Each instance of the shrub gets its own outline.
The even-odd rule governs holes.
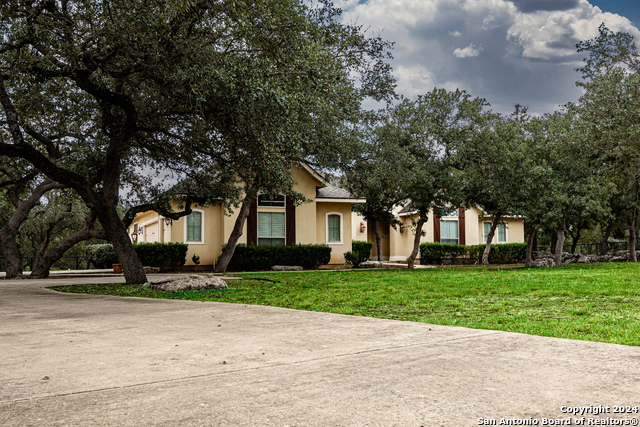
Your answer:
[[[492,244],[489,256],[489,263],[512,263],[521,262],[526,259],[526,243],[510,243],[506,244]],[[469,247],[469,254],[470,258],[475,259],[480,263],[485,249],[485,244],[480,245],[474,245]]]
[[[144,266],[163,267],[175,267],[184,265],[188,248],[186,244],[176,243],[141,243],[133,246],[136,252],[141,261]],[[114,264],[119,262],[115,251],[111,243],[86,246],[86,254],[95,267],[100,269],[109,268]]]
[[[362,241],[352,241],[352,250],[344,253],[345,260],[350,263],[355,267],[357,267],[361,263],[369,260],[373,244],[372,242]]]
[[[188,249],[188,245],[181,243],[157,243],[141,243],[134,245],[134,248],[144,266],[148,266],[168,268],[178,267],[184,265],[186,261],[186,256]]]
[[[86,255],[96,268],[101,269],[111,268],[113,264],[118,263],[118,259],[115,250],[111,243],[103,244],[88,245],[86,248]]]
[[[426,263],[441,263],[443,258],[455,258],[465,256],[467,252],[467,247],[463,245],[433,243],[432,243],[422,243],[420,246],[420,250],[421,262]]]
[[[303,244],[287,246],[285,245],[262,246],[238,244],[228,267],[233,270],[267,270],[276,265],[296,265],[301,266],[306,269],[312,269],[316,268],[320,265],[329,263],[331,255],[331,248],[326,245]]]

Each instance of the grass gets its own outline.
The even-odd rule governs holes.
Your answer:
[[[245,273],[237,275],[240,279],[227,282],[234,291],[220,292],[188,292],[178,296],[127,285],[77,285],[51,288],[59,291],[110,295],[214,301],[284,307],[294,309],[403,320],[523,333],[527,334],[640,346],[640,264],[624,263],[610,263],[592,266],[572,265],[549,269],[528,269],[524,268],[496,269],[479,268],[467,269],[455,268],[423,270],[327,271],[291,273]]]

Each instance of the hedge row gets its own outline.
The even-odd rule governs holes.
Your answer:
[[[499,263],[497,264],[522,262],[526,260],[526,243],[508,243],[506,244],[492,244],[489,256],[489,263]],[[480,263],[485,249],[485,245],[474,245],[468,247],[468,254],[470,258],[475,259]]]
[[[426,263],[441,263],[443,258],[450,258],[452,259],[464,257],[474,259],[480,262],[485,249],[485,245],[474,245],[470,246],[434,243],[424,243],[420,245],[421,262]],[[526,255],[526,243],[511,243],[507,244],[492,244],[489,256],[489,263],[512,263],[525,261]]]
[[[177,267],[185,264],[188,247],[186,244],[178,243],[140,243],[133,246],[139,258],[144,266],[163,267]],[[86,254],[89,258],[96,268],[111,268],[113,264],[120,263],[112,244],[103,244],[91,245],[86,248]]]
[[[282,245],[266,246],[238,244],[235,249],[233,256],[228,267],[231,270],[241,271],[252,270],[268,270],[275,265],[301,266],[306,269],[312,269],[316,268],[320,265],[329,263],[331,256],[331,248],[326,245],[303,244],[293,245]]]
[[[467,247],[463,245],[433,243],[432,243],[422,243],[420,246],[420,250],[421,262],[426,263],[441,263],[443,258],[454,258],[463,257],[466,255]]]
[[[355,267],[356,267],[361,263],[369,260],[373,244],[372,242],[364,241],[352,241],[352,250],[344,253],[345,260],[350,263]]]

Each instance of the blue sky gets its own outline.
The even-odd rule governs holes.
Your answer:
[[[628,18],[636,27],[640,27],[640,0],[601,0],[597,1],[591,1],[590,3],[598,7],[604,11],[618,14]]]
[[[582,92],[574,85],[581,77],[574,69],[582,65],[583,55],[576,53],[575,44],[582,40],[593,38],[598,34],[597,28],[603,21],[611,30],[632,33],[640,46],[640,0],[365,0],[335,0],[336,5],[344,9],[344,21],[359,24],[373,33],[381,32],[384,38],[395,41],[392,64],[398,85],[397,92],[411,99],[438,87],[449,89],[463,88],[474,96],[486,98],[494,111],[509,113],[516,103],[529,106],[531,112],[539,114],[556,110],[561,104],[577,101]]]

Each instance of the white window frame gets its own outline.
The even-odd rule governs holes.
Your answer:
[[[491,244],[496,243],[494,244],[506,243],[509,241],[508,236],[508,228],[506,223],[499,223],[498,226],[495,231],[494,238]],[[499,240],[499,232],[498,228],[501,225],[505,227],[505,240],[503,241]],[[486,221],[483,222],[482,230],[483,234],[482,238],[483,244],[486,244],[486,237],[488,237],[484,235],[484,224],[489,224],[490,228],[492,224],[493,223]]]
[[[508,228],[506,223],[500,223],[496,229],[496,242],[499,243],[507,243],[508,241]],[[504,226],[505,232],[505,240],[503,241],[499,240],[499,228],[500,226]]]
[[[286,245],[287,239],[286,235],[287,233],[287,222],[286,213],[281,210],[285,208],[277,207],[265,207],[257,212],[257,221],[258,223],[256,232],[258,233],[257,240],[257,245],[260,246],[259,239],[283,239],[285,242],[281,245]],[[260,214],[275,214],[284,215],[284,235],[280,236],[260,237],[259,234],[259,218]],[[276,211],[270,210],[272,208]],[[267,208],[268,210],[263,210]]]
[[[456,224],[457,235],[458,235],[456,239],[458,243],[452,243],[455,244],[459,244],[460,240],[460,236],[459,229],[460,226],[458,217],[453,217],[449,216],[444,218],[456,218],[455,220],[453,219],[441,219],[440,224],[441,226],[443,221],[448,223],[451,222],[455,222]],[[443,240],[445,240],[441,229],[440,238],[440,239],[441,244]],[[446,240],[454,240],[450,238],[446,238]]]
[[[326,241],[325,239],[327,245],[343,245],[344,237],[343,239],[344,234],[343,229],[344,231],[344,221],[343,214],[339,212],[329,212],[325,214],[325,233]],[[336,215],[340,217],[340,241],[329,241],[329,229],[328,220],[330,215]]]
[[[482,240],[483,244],[486,244],[487,242],[488,233],[486,236],[484,233],[485,224],[489,224],[489,231],[492,224],[491,222],[485,221],[484,220],[482,227]]]
[[[185,244],[198,245],[204,245],[205,243],[204,238],[205,234],[204,221],[204,210],[200,209],[192,209],[192,212],[197,212],[201,214],[201,241],[188,241],[187,238],[188,235],[187,230],[187,217],[189,216],[184,216],[183,219],[184,224],[183,225],[183,241]]]

